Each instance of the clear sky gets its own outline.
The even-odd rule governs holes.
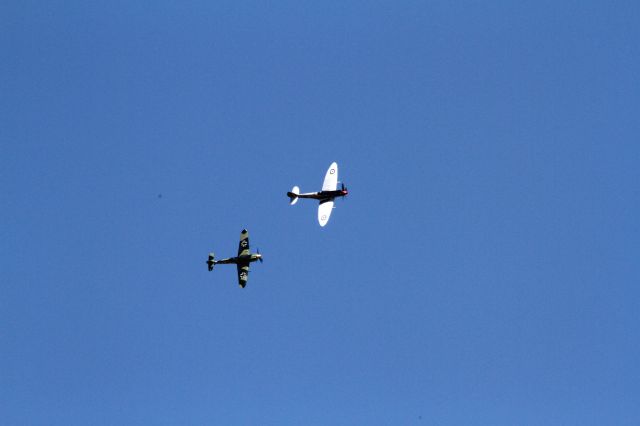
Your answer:
[[[220,424],[309,425],[566,425],[640,425],[640,225],[640,3],[633,1],[296,1],[234,1],[183,2],[4,1],[0,7],[0,423],[8,425]],[[296,184],[304,191],[319,191],[326,168],[335,160],[351,194],[338,202],[327,227],[318,227],[315,202],[303,200],[291,208],[284,193]],[[252,266],[247,288],[238,288],[234,266],[222,265],[209,274],[204,261],[209,250],[220,257],[234,255],[244,226],[266,261]]]

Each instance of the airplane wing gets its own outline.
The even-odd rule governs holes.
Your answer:
[[[240,265],[241,264],[237,265],[238,280],[240,287],[244,288],[246,286],[248,279],[249,270],[249,266],[248,264]]]
[[[249,238],[248,231],[244,228],[241,232],[239,245],[238,252],[238,256],[248,255],[250,254],[249,245]]]
[[[326,173],[323,184],[322,189],[324,191],[333,191],[337,189],[338,173],[338,166],[336,162],[333,162],[330,166]]]
[[[324,200],[320,202],[318,209],[318,219],[320,226],[324,227],[327,224],[333,209],[334,203],[333,199],[329,200]]]

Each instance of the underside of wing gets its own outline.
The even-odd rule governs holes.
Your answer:
[[[327,224],[333,209],[334,204],[334,200],[328,200],[324,201],[321,201],[318,208],[318,219],[320,226],[324,227]]]
[[[250,254],[249,243],[249,238],[248,231],[244,228],[241,232],[239,245],[238,252],[238,256],[248,255]]]
[[[338,166],[336,162],[333,162],[330,166],[326,173],[323,184],[322,189],[324,191],[333,191],[337,189],[338,175]]]
[[[248,279],[249,270],[249,266],[250,265],[247,264],[243,265],[237,265],[238,280],[240,287],[244,288],[246,286]]]

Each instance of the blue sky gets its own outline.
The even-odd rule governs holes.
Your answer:
[[[636,2],[448,2],[110,2],[54,2],[3,2],[0,8],[0,415],[3,424],[434,424],[439,425],[636,424],[640,423],[639,232],[640,8]],[[304,191],[318,190],[330,162],[337,161],[350,195],[339,201],[327,228],[318,227],[315,202],[288,205],[285,193],[296,183]],[[233,266],[206,272],[206,253],[233,256],[243,227],[249,228],[252,248],[260,248],[266,262],[253,265],[247,289],[238,288]]]

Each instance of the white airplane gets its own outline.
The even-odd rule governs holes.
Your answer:
[[[326,173],[321,191],[309,193],[299,193],[299,186],[295,186],[287,194],[290,199],[290,205],[294,205],[298,200],[298,198],[309,198],[319,200],[318,217],[319,224],[323,227],[327,224],[333,208],[334,208],[334,199],[338,197],[345,197],[349,192],[342,182],[340,191],[337,189],[338,179],[338,165],[334,161],[330,166]]]

